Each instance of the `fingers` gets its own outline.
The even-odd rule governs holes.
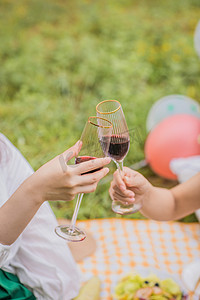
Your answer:
[[[120,176],[120,174],[117,170],[114,174],[113,180],[117,186],[122,190],[120,191],[124,191],[128,188],[126,187],[135,187],[139,186],[143,183],[143,179],[144,177],[139,173],[127,167],[124,167],[123,169],[122,176]]]
[[[124,177],[124,181],[127,187],[132,188],[130,189],[140,190],[144,188],[148,182],[146,178],[141,174],[140,173],[133,170],[132,169],[130,174],[130,172],[127,174],[128,176],[125,175]]]
[[[132,172],[133,171],[128,168],[125,168],[124,167],[123,172],[119,172],[118,170],[114,173],[113,180],[110,186],[109,192],[112,199],[112,200],[124,202],[133,203],[135,200],[135,193],[127,187],[126,183],[126,179],[131,175]]]
[[[130,187],[132,183],[132,179],[133,175],[132,172],[134,172],[134,171],[126,167],[124,167],[123,172],[119,172],[118,170],[115,172],[113,177],[113,181],[116,187],[118,187],[121,191],[123,193],[127,194],[129,190],[128,191],[127,187]],[[130,190],[129,195],[131,192]]]
[[[108,157],[104,157],[106,158],[99,158],[93,159],[89,161],[83,162],[75,167],[73,169],[74,174],[80,175],[85,173],[97,170],[102,168],[106,165],[110,163],[111,159]]]
[[[123,203],[125,202],[126,203],[133,203],[135,202],[135,198],[134,197],[130,197],[120,193],[116,191],[110,187],[109,192],[110,195],[112,200],[117,201],[119,201]]]
[[[124,177],[124,172],[120,172],[123,174],[119,174],[121,173],[117,170],[117,172],[116,170],[113,176],[113,180],[116,186],[120,188],[118,189],[121,189],[121,191],[125,191],[126,190],[126,186],[122,178]]]
[[[51,194],[53,195],[48,195],[48,200],[56,200],[54,199],[60,200],[69,201],[74,199],[77,195],[77,194],[82,193],[87,194],[85,193],[90,193],[95,192],[95,191],[97,187],[98,182],[96,182],[94,183],[89,185],[81,186],[76,186],[69,190],[68,188],[63,188],[59,195]]]
[[[71,187],[71,191],[73,194],[84,193],[90,193],[95,191],[97,187],[98,183],[109,171],[109,169],[108,168],[104,168],[96,172],[90,174],[86,174],[81,176],[74,176],[74,182],[73,182]]]
[[[119,201],[123,203],[125,202],[126,203],[133,203],[135,202],[135,198],[125,197],[125,196],[120,194],[116,192],[112,192],[110,188],[109,192],[112,200],[117,201]]]
[[[104,168],[93,173],[85,174],[81,176],[77,176],[77,184],[81,186],[92,184],[96,182],[99,182],[102,178],[108,174],[109,170],[109,168],[105,167],[107,168]]]
[[[136,201],[127,197],[124,197],[114,194],[112,198],[112,200],[122,202],[120,203],[125,203],[128,204],[126,203],[130,204],[135,202]]]
[[[66,183],[65,185],[66,193],[74,195],[78,193],[87,193],[94,192],[96,189],[98,183],[102,178],[108,174],[109,170],[109,168],[105,168],[105,167],[95,172],[81,175],[82,174],[73,174],[75,165],[71,166],[69,164],[68,169],[69,170],[70,168],[70,172],[66,173]],[[102,164],[105,165],[105,162],[102,162],[102,160],[96,164],[95,163],[95,168],[102,165]],[[106,160],[106,162],[110,161],[111,160]],[[82,162],[80,165],[83,164]],[[80,169],[79,172],[81,172]]]
[[[80,193],[85,193],[83,194],[90,193],[95,192],[95,191],[97,187],[98,182],[88,185],[82,186],[80,186],[76,188],[76,192],[77,194]]]
[[[135,198],[135,193],[132,191],[128,189],[127,189],[122,192],[118,187],[114,186],[113,185],[113,190],[115,194],[121,196],[119,197],[123,197],[130,198],[130,200],[134,200]]]
[[[117,185],[116,186],[114,182],[112,182],[109,190],[110,195],[113,200],[118,200],[124,202],[128,202],[133,203],[135,200],[135,193],[132,191],[128,189],[126,189],[123,191],[121,191]]]

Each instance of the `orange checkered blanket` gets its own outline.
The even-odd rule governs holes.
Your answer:
[[[102,283],[101,300],[112,300],[113,283],[117,283],[121,276],[133,270],[135,266],[144,266],[156,268],[179,275],[184,267],[192,261],[200,257],[200,224],[198,223],[163,222],[158,222],[150,220],[135,220],[119,219],[99,219],[83,221],[78,221],[78,226],[91,232],[97,243],[97,249],[94,254],[80,262],[79,265],[83,275],[83,281],[87,280],[94,275],[98,275]]]

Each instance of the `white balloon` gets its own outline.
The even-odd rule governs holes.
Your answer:
[[[178,95],[174,94],[176,95],[169,95],[162,98],[154,103],[149,112],[147,118],[146,124],[146,128],[148,132],[152,130],[157,125],[166,118],[173,115],[178,114],[188,114],[196,116],[200,119],[200,107],[199,103],[189,97],[182,95]]]

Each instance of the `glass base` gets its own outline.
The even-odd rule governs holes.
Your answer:
[[[118,213],[116,214],[126,215],[134,213],[140,210],[142,206],[142,204],[140,203],[128,204],[128,205],[118,201],[113,201],[112,204],[112,208],[113,212]]]
[[[57,226],[55,229],[56,234],[66,240],[72,242],[76,242],[83,241],[86,237],[86,233],[85,235],[84,231],[83,231],[76,227],[75,226],[73,231],[71,227],[72,226],[60,225],[61,226]]]

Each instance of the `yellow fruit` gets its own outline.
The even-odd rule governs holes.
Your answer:
[[[74,300],[99,300],[100,298],[100,291],[101,283],[100,279],[96,276],[94,276],[81,287],[79,294]]]

